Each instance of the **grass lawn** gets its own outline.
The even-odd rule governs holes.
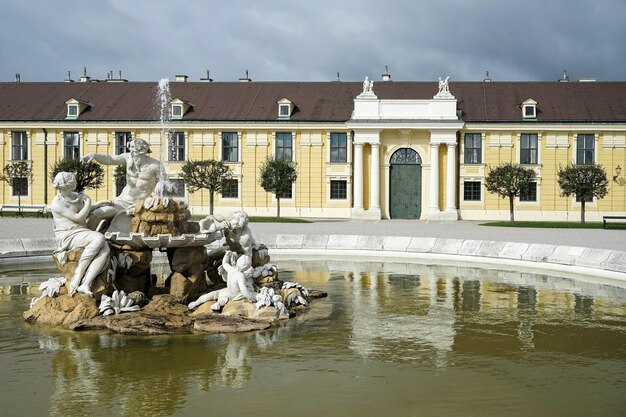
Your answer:
[[[511,227],[530,228],[564,228],[587,229],[603,229],[603,222],[588,222],[584,223],[576,222],[553,222],[531,221],[517,221],[513,222],[507,221],[496,221],[494,222],[480,223],[481,226]],[[607,229],[626,229],[626,223],[607,223]]]

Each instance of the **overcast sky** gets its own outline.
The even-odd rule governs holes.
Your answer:
[[[208,69],[214,81],[236,81],[248,71],[254,81],[333,81],[339,72],[341,81],[361,81],[366,76],[378,81],[387,65],[394,81],[430,81],[449,74],[451,81],[483,80],[487,69],[493,81],[555,81],[567,70],[570,78],[594,77],[601,81],[626,80],[626,0],[305,0],[21,0],[1,0],[0,29],[0,81],[13,81],[17,72],[23,81],[62,81],[70,70],[73,80],[81,76],[85,67],[92,78],[105,79],[109,71],[131,81],[155,81],[184,73],[194,82],[205,76]]]

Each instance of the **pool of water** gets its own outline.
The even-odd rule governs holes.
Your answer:
[[[277,259],[281,279],[297,281],[306,286],[327,291],[329,295],[312,311],[270,330],[248,334],[134,337],[92,332],[80,333],[42,328],[25,323],[20,316],[37,293],[38,282],[59,274],[49,265],[30,270],[24,265],[21,271],[0,269],[0,411],[1,416],[186,416],[209,415],[266,416],[623,416],[626,409],[626,288],[543,275],[458,266],[334,261],[294,261]]]

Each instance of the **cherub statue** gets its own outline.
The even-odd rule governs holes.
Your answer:
[[[50,206],[54,222],[54,230],[58,244],[58,248],[55,252],[59,253],[78,248],[84,248],[74,274],[70,282],[70,296],[78,291],[89,295],[93,295],[90,288],[91,284],[97,276],[108,268],[109,260],[109,247],[103,235],[87,228],[86,221],[88,213],[93,209],[97,208],[97,204],[93,204],[88,196],[82,193],[76,193],[76,174],[68,172],[60,172],[54,177],[53,185],[58,191]]]
[[[230,300],[235,300],[248,299],[251,303],[256,303],[257,299],[253,284],[251,261],[250,257],[246,255],[239,255],[232,251],[226,251],[221,266],[217,269],[223,280],[227,282],[227,287],[222,289],[210,292],[201,296],[195,301],[188,304],[189,310],[194,309],[200,305],[210,301],[217,301],[211,306],[211,310],[218,311]]]

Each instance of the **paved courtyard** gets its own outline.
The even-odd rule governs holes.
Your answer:
[[[500,241],[550,244],[626,251],[626,230],[580,229],[557,229],[511,228],[481,226],[480,222],[470,221],[447,222],[437,221],[393,220],[367,221],[318,219],[310,223],[251,223],[250,227],[254,234],[288,234],[333,235],[407,236]],[[54,236],[52,219],[19,218],[5,217],[0,219],[0,239],[33,238],[50,238]]]

